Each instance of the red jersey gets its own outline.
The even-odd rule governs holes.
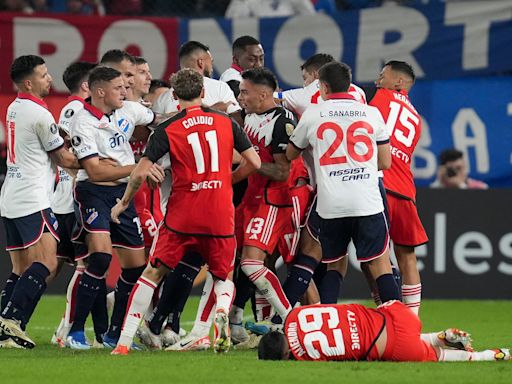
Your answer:
[[[274,163],[274,154],[284,154],[290,137],[296,125],[294,118],[292,113],[281,107],[275,107],[261,114],[252,113],[244,117],[244,129],[248,136],[253,146],[260,156],[262,163]],[[254,173],[248,177],[248,187],[244,196],[243,201],[250,204],[264,197],[267,204],[279,206],[291,206],[291,198],[289,194],[288,181],[274,181],[258,173]]]
[[[319,305],[294,308],[286,319],[284,329],[290,349],[296,360],[322,361],[343,360],[360,360],[364,359],[375,360],[379,357],[376,347],[371,348],[382,330],[384,325],[384,315],[377,310],[354,304],[338,305]]]
[[[410,199],[415,200],[416,190],[413,177],[411,170],[411,163],[414,150],[421,135],[421,119],[419,114],[409,100],[407,91],[403,90],[399,91],[390,90],[379,88],[370,102],[369,105],[377,107],[385,120],[390,140],[392,159],[391,169],[384,170],[384,185],[387,190],[403,196]]]
[[[172,187],[164,220],[167,227],[177,233],[191,235],[205,235],[217,237],[234,237],[234,209],[232,201],[232,168],[233,148],[241,153],[250,148],[251,143],[241,128],[225,114],[199,106],[195,106],[183,110],[157,128],[150,139],[144,155],[154,163],[169,152],[172,174]]]

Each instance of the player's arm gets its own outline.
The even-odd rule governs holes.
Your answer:
[[[117,166],[113,166],[110,164],[106,164],[101,162],[99,156],[96,154],[80,160],[81,167],[86,170],[88,177],[91,182],[101,182],[116,181],[123,178],[129,176],[132,171],[135,167],[135,165]]]
[[[147,178],[153,179],[154,173],[161,174],[162,178],[157,182],[163,181],[164,173],[163,168],[155,163],[168,152],[170,148],[168,139],[165,128],[161,127],[156,129],[150,137],[145,153],[130,175],[130,179],[122,199],[118,199],[117,204],[111,209],[111,217],[114,222],[119,223],[119,215],[127,209],[131,201],[140,187]]]
[[[381,170],[385,170],[390,168],[391,166],[392,160],[389,142],[388,142],[384,144],[378,144],[378,169]]]
[[[70,169],[70,170],[82,168],[77,158],[73,153],[69,152],[65,146],[62,146],[56,150],[49,152],[50,157],[53,162],[62,168]]]
[[[286,158],[290,161],[292,161],[298,158],[301,154],[303,150],[303,149],[298,148],[295,144],[290,141],[290,144],[292,145],[288,145],[286,151]]]
[[[232,173],[232,183],[235,184],[249,176],[253,172],[261,167],[261,159],[254,149],[247,135],[243,130],[236,122],[232,120],[232,126],[234,142],[234,161],[236,157],[240,165]]]
[[[309,115],[308,111],[306,110],[301,119],[295,128],[289,140],[289,144],[286,149],[286,156],[289,161],[293,161],[300,156],[302,152],[309,144],[307,136],[308,131],[307,130]]]
[[[389,169],[391,166],[392,160],[389,136],[387,132],[385,123],[383,118],[379,111],[375,115],[375,120],[373,124],[376,132],[376,140],[378,152],[378,169],[381,170]]]

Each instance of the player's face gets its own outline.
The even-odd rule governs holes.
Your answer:
[[[50,93],[50,89],[52,81],[52,77],[51,77],[45,64],[42,64],[35,67],[31,76],[27,79],[30,86],[30,90],[37,96],[42,98],[46,96]]]
[[[213,59],[210,52],[208,51],[201,55],[198,60],[199,62],[199,66],[202,70],[203,72],[203,76],[208,77],[212,77],[213,73]]]
[[[134,80],[136,69],[136,68],[135,64],[134,64],[128,60],[124,60],[119,63],[120,64],[115,64],[111,67],[121,72],[122,80],[124,81],[125,87],[127,90],[133,88],[134,84]]]
[[[122,76],[114,79],[109,82],[106,82],[103,88],[104,94],[104,101],[105,105],[113,110],[121,108],[123,105],[123,101],[126,97],[126,88]]]
[[[148,63],[137,65],[134,78],[134,90],[137,95],[141,97],[148,94],[152,78]]]
[[[246,113],[260,113],[260,106],[265,97],[262,87],[260,87],[251,82],[250,80],[242,79],[239,86],[240,92],[238,99],[241,107],[245,109]]]
[[[400,75],[395,71],[393,71],[391,67],[385,66],[380,73],[378,78],[375,82],[375,85],[380,88],[395,90],[400,89]]]
[[[245,50],[235,63],[241,67],[244,70],[255,68],[262,68],[264,65],[264,52],[262,46],[258,44],[259,45],[251,45],[246,47]]]
[[[304,87],[306,87],[310,84],[315,80],[316,80],[315,73],[313,72],[309,72],[305,69],[302,70],[303,83]]]

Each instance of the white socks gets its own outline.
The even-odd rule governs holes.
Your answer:
[[[401,289],[402,291],[402,300],[404,304],[408,307],[417,315],[419,314],[419,310],[421,302],[421,294],[422,288],[421,283],[414,285],[402,285]]]

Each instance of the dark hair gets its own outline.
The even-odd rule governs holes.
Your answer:
[[[156,89],[164,87],[167,88],[171,88],[170,84],[168,82],[158,79],[153,79],[150,84],[149,93],[151,93],[155,91]]]
[[[11,66],[10,77],[14,83],[18,84],[24,80],[33,73],[34,69],[39,65],[46,64],[42,57],[34,55],[23,55],[25,56],[20,56],[14,60]]]
[[[440,153],[439,158],[440,164],[443,165],[447,164],[449,162],[455,161],[460,159],[463,158],[463,152],[453,148],[452,148],[444,150]]]
[[[80,61],[71,64],[66,68],[62,76],[64,83],[70,92],[73,93],[79,91],[80,85],[85,81],[87,81],[90,71],[98,65],[95,63]]]
[[[323,65],[319,70],[319,81],[324,83],[328,85],[331,93],[342,92],[347,92],[350,86],[351,82],[351,70],[349,66],[344,63],[336,62],[337,61]]]
[[[232,49],[233,55],[238,55],[245,51],[246,47],[254,45],[259,45],[260,43],[257,39],[253,37],[248,35],[245,35],[238,38],[233,42]]]
[[[325,64],[335,61],[335,60],[332,55],[323,53],[318,53],[308,58],[301,66],[301,70],[306,70],[307,72],[311,72],[316,70],[320,70],[318,69]]]
[[[117,49],[114,49],[107,51],[102,57],[100,61],[101,64],[118,64],[125,60],[129,61],[134,64],[135,64],[135,58],[127,52],[123,50]]]
[[[416,77],[413,69],[411,65],[406,62],[402,61],[401,61],[391,60],[393,61],[389,61],[383,66],[389,66],[392,70],[397,71],[406,75],[411,78],[411,79],[414,83]]]
[[[193,100],[199,97],[203,88],[203,76],[196,71],[188,68],[185,68],[175,73],[171,78],[171,83],[172,87],[178,98],[184,100],[188,101]]]
[[[276,90],[278,85],[277,80],[275,76],[269,69],[265,68],[254,68],[243,71],[241,75],[243,79],[248,80],[255,84],[259,85],[263,85],[268,87],[272,89],[272,92]]]
[[[282,332],[273,331],[264,335],[261,339],[258,346],[258,359],[263,360],[283,360],[283,356],[287,345],[287,341],[285,336]]]
[[[121,72],[109,67],[102,66],[98,66],[90,72],[88,82],[89,88],[92,89],[97,83],[104,82],[108,82],[112,80],[121,76]]]
[[[189,41],[185,43],[180,47],[178,55],[180,60],[184,58],[185,57],[187,57],[196,51],[199,50],[206,52],[210,51],[209,47],[197,41]]]
[[[134,61],[136,65],[140,65],[148,63],[146,59],[144,57],[140,56],[134,56]]]

